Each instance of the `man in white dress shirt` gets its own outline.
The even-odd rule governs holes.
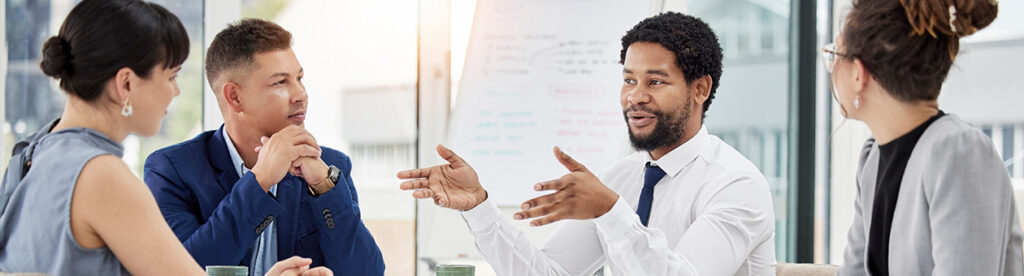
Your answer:
[[[410,180],[400,184],[403,190],[414,190],[415,198],[431,198],[440,206],[460,210],[475,238],[478,249],[500,275],[590,275],[606,264],[614,275],[775,275],[774,216],[769,186],[757,168],[738,152],[707,131],[702,122],[715,93],[722,70],[722,51],[716,36],[706,23],[692,16],[669,12],[643,20],[622,38],[623,81],[621,100],[631,143],[638,151],[620,161],[599,179],[582,165],[555,147],[555,156],[570,172],[561,178],[536,184],[534,189],[555,192],[525,202],[513,219],[532,219],[531,226],[539,226],[570,218],[541,249],[534,245],[505,219],[480,184],[474,170],[451,150],[438,145],[438,152],[449,164],[400,172],[397,177]]]

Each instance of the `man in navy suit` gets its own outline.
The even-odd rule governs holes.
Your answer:
[[[253,275],[262,275],[277,261],[295,255],[313,259],[313,266],[323,265],[342,275],[382,275],[384,270],[382,255],[373,238],[361,220],[357,194],[350,173],[352,166],[348,156],[331,148],[319,146],[313,136],[303,128],[308,97],[302,84],[303,70],[291,48],[291,34],[276,24],[265,20],[247,19],[229,26],[218,34],[210,46],[206,58],[206,72],[225,122],[218,130],[201,133],[191,140],[156,151],[146,159],[144,178],[154,195],[166,220],[187,249],[200,265],[247,265]]]

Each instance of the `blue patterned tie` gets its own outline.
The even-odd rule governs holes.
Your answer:
[[[654,187],[666,174],[660,167],[652,166],[649,161],[646,165],[644,184],[641,194],[637,212],[643,225],[647,227],[653,200]]]

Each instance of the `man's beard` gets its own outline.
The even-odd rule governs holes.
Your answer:
[[[651,113],[655,116],[657,120],[653,130],[645,136],[637,136],[631,127],[627,127],[630,141],[634,149],[641,151],[650,151],[675,144],[681,140],[687,127],[686,123],[690,117],[690,105],[687,104],[672,113],[667,113],[662,111],[649,109],[639,106],[632,106],[623,111],[624,116],[628,126],[629,122],[629,117],[627,113],[633,111],[643,111]]]

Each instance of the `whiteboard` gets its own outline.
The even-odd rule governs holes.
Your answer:
[[[532,190],[533,184],[560,177],[568,172],[555,158],[551,150],[557,145],[598,175],[618,161],[629,149],[627,130],[620,103],[622,68],[619,62],[622,35],[654,10],[660,10],[660,1],[582,0],[480,0],[477,4],[459,94],[450,122],[449,146],[475,168],[491,199],[504,206],[515,206],[541,194]]]

